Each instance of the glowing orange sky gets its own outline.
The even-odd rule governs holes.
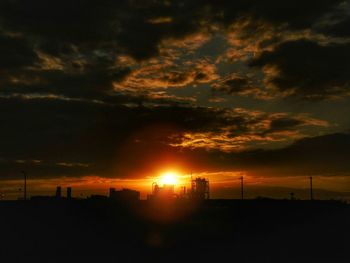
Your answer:
[[[202,177],[210,179],[211,198],[239,198],[240,192],[240,177],[244,175],[244,181],[247,197],[253,198],[259,195],[270,197],[288,198],[291,189],[307,190],[299,196],[307,199],[308,177],[299,176],[279,178],[279,177],[251,176],[243,172],[218,172],[214,173],[193,173],[191,177]],[[151,192],[153,182],[161,182],[161,177],[165,170],[161,170],[157,176],[134,179],[120,179],[104,178],[97,176],[87,176],[79,178],[37,179],[28,180],[28,189],[29,195],[53,195],[57,186],[63,187],[63,192],[68,186],[73,188],[73,196],[78,197],[87,197],[94,194],[108,195],[108,191],[110,187],[114,187],[118,189],[125,188],[135,189],[141,192],[141,198],[145,199],[147,195]],[[335,181],[333,177],[316,176],[314,179],[314,185],[315,189],[322,189],[319,193],[318,198],[348,198],[350,195],[346,193],[350,180],[348,177],[338,177]],[[23,180],[10,180],[4,182],[0,192],[5,194],[5,199],[16,199],[23,195],[19,190],[23,185]],[[175,191],[180,191],[181,186],[185,186],[190,190],[190,185],[191,173],[186,174],[178,173]],[[273,188],[277,189],[276,193],[270,190]],[[323,193],[324,189],[330,193]]]

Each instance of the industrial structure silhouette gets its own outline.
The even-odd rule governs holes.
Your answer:
[[[161,185],[157,182],[153,182],[151,193],[147,195],[147,200],[168,200],[177,199],[206,200],[210,199],[210,186],[209,179],[199,177],[193,178],[191,176],[189,189],[185,186],[178,186],[176,192],[176,185],[167,183]],[[108,198],[122,202],[132,202],[140,200],[141,193],[138,191],[126,188],[122,188],[120,191],[113,187],[109,189],[109,196],[97,195],[93,194],[87,198],[94,199],[101,199]],[[73,199],[72,187],[66,187],[66,197],[62,197],[62,187],[58,185],[54,196],[31,196],[30,199],[49,199],[53,198],[58,199]],[[309,199],[314,201],[313,178],[311,175],[309,178]],[[240,183],[240,199],[244,201],[244,176],[239,177]],[[24,181],[25,189],[23,198],[19,196],[18,200],[27,200],[27,177],[25,172],[21,172],[24,174]],[[293,192],[289,194],[290,196],[290,200],[296,200],[295,193]]]

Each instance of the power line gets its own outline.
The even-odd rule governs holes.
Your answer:
[[[25,171],[21,171],[22,175],[23,173],[24,179],[24,194],[23,198],[26,202],[27,198],[27,175]]]
[[[240,177],[241,185],[241,200],[245,199],[244,198],[244,177],[242,176]]]

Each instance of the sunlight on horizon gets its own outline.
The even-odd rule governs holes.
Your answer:
[[[160,182],[164,185],[174,185],[178,184],[178,173],[177,173],[173,171],[167,171],[161,175]]]

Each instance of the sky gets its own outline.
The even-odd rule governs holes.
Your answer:
[[[319,198],[350,199],[350,85],[350,2],[338,0],[279,0],[193,0],[189,1],[149,0],[94,1],[90,0],[1,0],[0,5],[0,191],[2,198],[16,198],[21,194],[22,170],[28,174],[30,195],[53,193],[56,185],[73,186],[73,194],[84,196],[94,193],[107,193],[109,187],[140,189],[144,197],[150,190],[151,184],[163,171],[177,171],[184,185],[188,183],[190,175],[209,178],[214,198],[239,198],[239,177],[245,177],[248,196],[288,197],[293,190],[301,198],[307,196],[308,176],[313,176]]]

